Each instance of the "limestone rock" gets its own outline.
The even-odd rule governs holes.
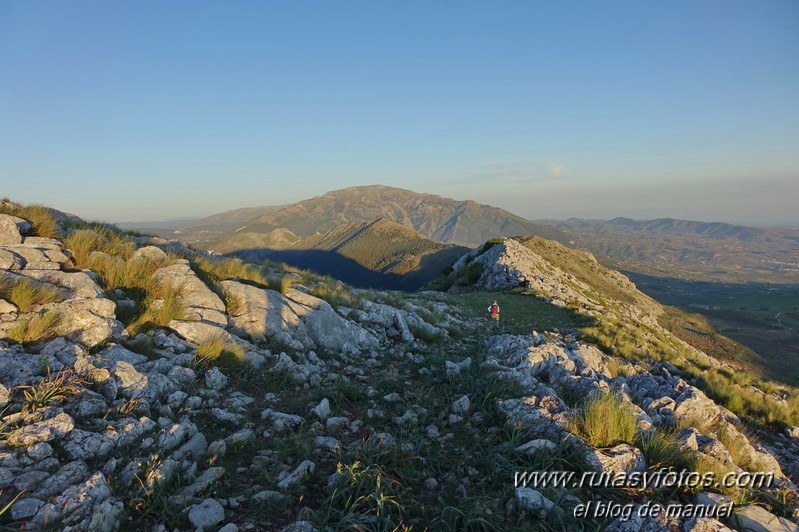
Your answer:
[[[534,454],[539,451],[544,450],[553,450],[557,448],[556,444],[549,440],[543,439],[536,439],[528,441],[528,442],[517,447],[515,451],[527,454]]]
[[[95,298],[93,299],[70,299],[57,305],[57,309],[61,311],[63,318],[61,325],[61,331],[66,338],[79,342],[91,347],[99,344],[109,338],[120,338],[125,327],[115,319],[115,304],[110,300],[103,298]]]
[[[241,302],[241,310],[239,314],[231,317],[231,324],[234,331],[247,335],[257,341],[272,338],[287,345],[297,345],[307,348],[320,347],[333,352],[354,352],[362,349],[375,348],[379,345],[376,337],[358,325],[345,319],[336,313],[327,302],[294,289],[289,290],[285,295],[275,291],[262,289],[233,281],[222,281],[221,285],[226,292],[231,294]]]
[[[317,406],[312,409],[312,412],[316,415],[324,422],[329,416],[331,412],[329,401],[327,398],[323,398]]]
[[[0,247],[0,269],[5,270],[22,270],[26,263],[24,258],[18,254],[6,248]]]
[[[467,357],[467,358],[459,362],[445,361],[445,368],[447,378],[452,378],[459,375],[461,373],[471,367],[472,361],[471,357]]]
[[[471,409],[471,403],[469,397],[464,395],[455,401],[454,401],[451,407],[453,413],[460,415],[467,414]]]
[[[624,472],[643,472],[646,468],[646,462],[642,452],[639,449],[628,444],[620,444],[610,449],[604,450],[594,450],[587,455],[588,460],[601,471]]]
[[[769,512],[763,507],[756,505],[748,505],[736,509],[731,520],[738,529],[754,532],[799,532],[799,525],[785,518],[779,517]]]
[[[52,418],[25,426],[10,433],[7,437],[8,444],[19,446],[28,446],[43,442],[47,442],[62,438],[74,429],[75,426],[72,417],[65,413],[60,413]]]
[[[155,246],[144,246],[138,249],[137,249],[131,257],[132,260],[143,258],[149,261],[156,263],[164,262],[168,260],[167,254],[159,248]]]
[[[225,516],[224,508],[216,499],[206,499],[201,503],[194,506],[189,510],[188,517],[193,527],[201,529],[214,526],[224,520]]]
[[[81,518],[91,514],[94,506],[100,504],[111,496],[111,491],[103,474],[99,472],[94,472],[84,483],[71,486],[58,496],[52,501],[54,505],[62,510],[64,517],[70,517],[69,521],[73,522],[77,521]]]
[[[287,476],[278,482],[278,488],[285,490],[300,483],[315,470],[315,463],[309,460],[305,460],[300,464]]]
[[[44,501],[34,498],[25,498],[16,501],[10,509],[11,517],[13,521],[19,521],[24,519],[28,519],[34,516],[44,504]]]
[[[188,261],[180,259],[175,264],[158,269],[153,276],[154,281],[164,283],[175,289],[180,289],[182,303],[184,304],[187,315],[186,320],[198,321],[223,328],[227,326],[227,317],[224,304],[220,298],[202,282],[190,268]]]
[[[308,521],[297,521],[283,528],[282,528],[280,532],[320,532]]]
[[[0,214],[0,245],[17,244],[22,244],[22,237],[16,222],[12,216],[4,214]]]
[[[540,512],[543,511],[549,512],[555,507],[554,503],[542,495],[538,491],[525,487],[517,487],[515,491],[515,498],[517,509],[524,511]]]
[[[205,383],[208,388],[215,390],[220,390],[225,387],[228,381],[227,377],[216,367],[212,367],[212,368],[205,372]]]

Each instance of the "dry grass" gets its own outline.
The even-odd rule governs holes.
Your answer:
[[[62,231],[58,221],[49,208],[36,204],[26,206],[10,204],[0,204],[0,213],[15,216],[26,220],[31,223],[32,228],[28,235],[52,238],[58,238],[62,235]]]
[[[197,346],[195,355],[198,362],[206,364],[235,365],[242,362],[245,351],[241,346],[227,341],[223,335],[218,335],[208,339]]]
[[[294,275],[290,275],[286,274],[281,276],[278,278],[270,278],[268,284],[269,288],[276,291],[280,292],[282,294],[286,294],[291,287],[299,281]]]
[[[65,246],[72,251],[76,264],[80,268],[87,269],[91,267],[90,256],[93,251],[100,251],[110,255],[119,257],[125,260],[129,259],[136,250],[136,246],[130,238],[123,234],[100,224],[81,224],[70,229],[64,240]]]
[[[260,268],[254,265],[245,263],[239,259],[233,258],[222,258],[198,256],[187,257],[195,271],[200,275],[204,276],[207,283],[214,285],[223,280],[236,279],[244,280],[265,287],[269,284]]]
[[[13,279],[6,277],[0,279],[0,298],[9,301],[18,307],[21,312],[29,312],[34,306],[60,302],[64,300],[65,296],[60,289],[48,283],[38,281],[25,277],[17,277]]]
[[[241,314],[244,310],[243,301],[236,295],[228,291],[223,291],[222,298],[224,302],[226,308],[226,312],[231,316],[237,316]]]
[[[683,448],[677,437],[677,432],[673,429],[661,429],[655,432],[640,433],[635,444],[644,454],[648,468],[652,470],[672,467],[679,472],[683,470],[690,471],[696,467],[696,461],[694,455],[689,451]]]
[[[20,344],[31,343],[51,339],[60,335],[60,327],[63,317],[60,311],[52,309],[42,314],[31,317],[24,316],[19,318],[12,329],[8,333],[8,337],[12,340]]]
[[[182,286],[176,288],[163,284],[155,284],[150,289],[144,302],[145,311],[135,321],[128,326],[128,331],[132,334],[138,334],[154,327],[166,327],[171,321],[184,319],[186,314],[184,305],[182,301]]]

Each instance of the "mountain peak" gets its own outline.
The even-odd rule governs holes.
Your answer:
[[[346,222],[355,221],[370,222],[379,219],[385,219],[413,229],[428,238],[448,243],[475,246],[492,237],[522,234],[536,234],[552,238],[553,231],[502,209],[470,200],[463,201],[384,185],[365,185],[330,191],[325,194],[287,206],[275,212],[250,220],[245,227],[245,232],[264,232],[280,227],[286,228],[300,236],[309,236],[317,232],[324,233]]]

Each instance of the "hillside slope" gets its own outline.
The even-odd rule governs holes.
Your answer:
[[[469,248],[445,244],[431,240],[409,228],[384,219],[369,222],[350,222],[337,227],[326,233],[311,236],[297,242],[288,249],[255,249],[236,252],[237,256],[249,259],[269,259],[332,276],[355,286],[410,290],[419,288],[465,253]]]

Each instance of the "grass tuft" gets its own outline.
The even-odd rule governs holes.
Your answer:
[[[144,302],[145,310],[136,320],[127,327],[132,334],[137,334],[155,327],[166,327],[171,321],[185,319],[186,311],[182,299],[182,286],[176,288],[165,284],[156,284],[150,289]]]
[[[29,413],[41,408],[47,407],[53,403],[61,403],[84,390],[86,383],[72,371],[63,368],[53,375],[48,366],[47,375],[36,383],[31,385],[19,386],[23,393],[23,413]]]
[[[35,315],[31,317],[25,316],[18,318],[14,326],[7,334],[9,339],[20,344],[32,343],[51,339],[60,335],[60,328],[63,318],[61,312],[55,309],[51,309],[42,314]]]
[[[593,446],[599,448],[612,446],[619,443],[634,443],[638,429],[637,419],[629,407],[620,396],[614,393],[610,393],[593,397],[587,400],[582,409],[582,413],[574,414],[570,424],[570,430],[584,439]]]
[[[65,299],[64,295],[60,289],[48,283],[38,281],[25,277],[19,277],[12,280],[6,278],[0,279],[0,298],[9,301],[18,307],[21,312],[29,312],[34,306],[60,302]]]
[[[230,342],[222,335],[218,335],[208,339],[196,347],[196,360],[201,363],[208,364],[216,364],[226,366],[231,366],[239,364],[242,362],[245,351],[241,346]]]
[[[648,468],[652,470],[663,468],[672,468],[678,471],[693,471],[696,466],[696,460],[693,454],[682,446],[677,438],[676,433],[673,429],[662,429],[655,432],[640,432],[636,441],[636,445],[644,454]]]
[[[275,279],[269,279],[268,285],[270,289],[277,291],[282,294],[286,294],[291,287],[299,281],[294,275],[287,275],[285,274]]]
[[[62,234],[61,227],[52,210],[42,205],[35,204],[26,206],[18,205],[11,203],[0,203],[0,213],[15,216],[27,220],[32,226],[28,236],[35,236],[51,238],[59,238]]]

